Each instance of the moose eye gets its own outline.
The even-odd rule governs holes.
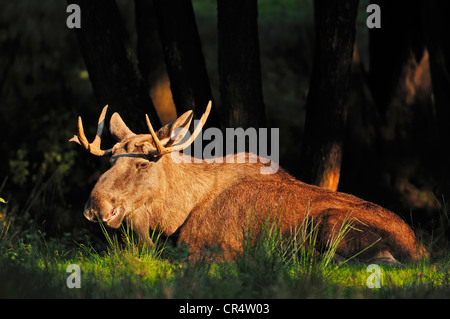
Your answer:
[[[149,163],[148,161],[144,161],[146,162],[141,162],[137,164],[136,165],[137,169],[144,169],[148,167]]]

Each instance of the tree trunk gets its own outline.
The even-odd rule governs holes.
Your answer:
[[[450,2],[446,1],[438,1],[434,0],[426,2],[426,15],[428,23],[427,28],[427,43],[430,56],[430,67],[432,79],[432,83],[435,101],[438,125],[442,143],[446,143],[450,134],[450,126],[448,122],[450,118],[450,47],[449,38],[450,26],[447,15],[450,9]]]
[[[170,87],[170,83],[164,61],[164,55],[159,37],[158,26],[153,0],[135,0],[135,21],[137,37],[137,55],[139,63],[139,69],[145,81],[147,81],[150,95],[162,125],[164,125],[175,120],[177,116]]]
[[[425,44],[422,20],[421,15],[421,0],[397,1],[381,0],[375,2],[381,7],[381,28],[369,29],[369,42],[370,78],[371,90],[381,116],[386,117],[392,100],[398,96],[398,90],[402,91],[404,100],[412,100],[416,91],[411,85],[414,80],[414,73],[423,56]]]
[[[450,44],[449,42],[450,26],[447,15],[450,9],[450,2],[433,0],[426,3],[425,15],[427,23],[426,28],[427,40],[427,44],[430,57],[430,67],[436,114],[436,119],[439,136],[437,144],[436,151],[434,156],[440,159],[442,164],[437,169],[436,174],[440,189],[443,194],[450,194],[450,169],[448,164],[450,160],[450,156],[447,147],[443,146],[448,144],[448,140],[450,136],[450,127],[449,123],[450,117]]]
[[[244,0],[240,1],[218,0],[219,63],[220,87],[222,108],[226,118],[225,122],[228,127],[253,127],[257,128],[266,126],[265,121],[265,109],[263,100],[259,46],[257,18],[257,0]]]
[[[173,98],[177,110],[178,116],[191,109],[193,110],[197,117],[203,113],[209,101],[213,100],[203,54],[192,5],[191,0],[154,0],[154,4],[157,16],[161,41],[164,53],[167,71],[169,76]],[[217,125],[216,109],[213,107],[207,125]]]
[[[135,21],[137,37],[137,56],[139,63],[139,69],[145,81],[153,80],[153,73],[161,73],[162,70],[154,70],[161,68],[160,66],[164,64],[164,59],[158,33],[158,25],[154,6],[152,0],[134,0],[135,10]]]
[[[359,0],[336,1],[332,0],[317,0],[314,2],[315,14],[316,40],[314,60],[307,101],[304,137],[302,144],[302,153],[300,163],[300,178],[305,182],[329,189],[336,190],[338,185],[343,151],[343,144],[345,132],[346,112],[349,78],[350,73],[355,35],[355,21]]]
[[[160,122],[148,92],[147,86],[138,69],[137,62],[134,52],[128,41],[127,33],[116,4],[113,0],[68,0],[68,3],[74,3],[79,5],[81,9],[81,28],[76,30],[82,52],[93,88],[98,101],[101,106],[109,104],[111,110],[118,111],[130,127],[139,132],[147,131],[143,114],[148,113],[154,126],[158,127]]]

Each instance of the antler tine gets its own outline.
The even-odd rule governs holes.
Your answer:
[[[149,119],[148,115],[146,113],[146,120],[149,130],[154,142],[157,149],[157,155],[163,155],[171,152],[171,149],[164,147],[156,134],[153,128]]]
[[[99,156],[103,156],[108,155],[112,152],[112,148],[107,150],[101,150],[100,146],[101,142],[101,136],[103,131],[108,104],[102,110],[98,122],[96,137],[92,143],[89,143],[84,133],[84,131],[81,117],[78,117],[78,134],[68,141],[71,142],[75,142],[81,145],[88,150],[91,154]]]
[[[171,151],[180,151],[184,149],[193,143],[196,138],[202,129],[209,115],[212,105],[212,101],[209,101],[209,102],[205,111],[200,120],[201,122],[195,127],[194,131],[189,140],[182,144],[177,145],[173,147]]]
[[[205,111],[201,118],[201,123],[198,124],[194,131],[189,140],[182,144],[178,145],[168,148],[164,147],[159,139],[156,134],[151,124],[147,114],[146,115],[146,119],[148,127],[157,149],[156,155],[163,155],[175,151],[180,151],[192,144],[193,142],[200,132],[205,123],[207,118],[209,115],[211,109],[212,103],[210,100]]]

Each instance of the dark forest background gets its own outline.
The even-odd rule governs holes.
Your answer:
[[[109,115],[118,110],[132,130],[138,133],[147,133],[143,114],[148,113],[155,127],[167,123],[191,108],[199,118],[210,99],[215,103],[208,125],[218,127],[280,127],[280,165],[302,181],[353,194],[391,209],[412,225],[430,233],[442,225],[450,190],[449,152],[450,88],[450,28],[444,17],[450,6],[448,1],[373,1],[381,7],[381,29],[368,29],[366,25],[368,1],[346,0],[245,0],[239,1],[183,0],[15,1],[0,0],[0,194],[8,203],[0,203],[0,217],[10,216],[25,229],[39,229],[44,235],[63,241],[93,239],[100,230],[82,216],[83,207],[96,180],[109,166],[108,159],[92,156],[68,140],[75,134],[77,117],[81,114],[89,140],[94,138],[99,111],[106,104],[110,104]],[[81,8],[81,29],[67,29],[67,3],[78,3]],[[114,140],[105,134],[102,144],[108,149]]]

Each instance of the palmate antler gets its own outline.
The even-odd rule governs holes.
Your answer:
[[[211,109],[212,103],[210,100],[206,109],[200,120],[201,121],[194,130],[194,131],[189,140],[181,144],[176,145],[168,147],[163,146],[157,135],[154,130],[149,119],[148,115],[146,113],[146,120],[149,130],[154,142],[156,149],[157,149],[154,155],[160,156],[169,153],[176,151],[180,151],[186,148],[193,143],[195,139],[198,135],[202,129],[209,115]]]
[[[101,113],[99,118],[96,136],[93,142],[89,143],[84,133],[83,125],[82,124],[82,120],[80,116],[78,118],[78,134],[68,141],[71,142],[75,142],[81,145],[92,154],[98,156],[103,156],[108,155],[112,153],[112,148],[107,150],[102,150],[100,147],[101,141],[101,137],[103,130],[105,122],[106,113],[108,106],[107,104],[103,109]]]

